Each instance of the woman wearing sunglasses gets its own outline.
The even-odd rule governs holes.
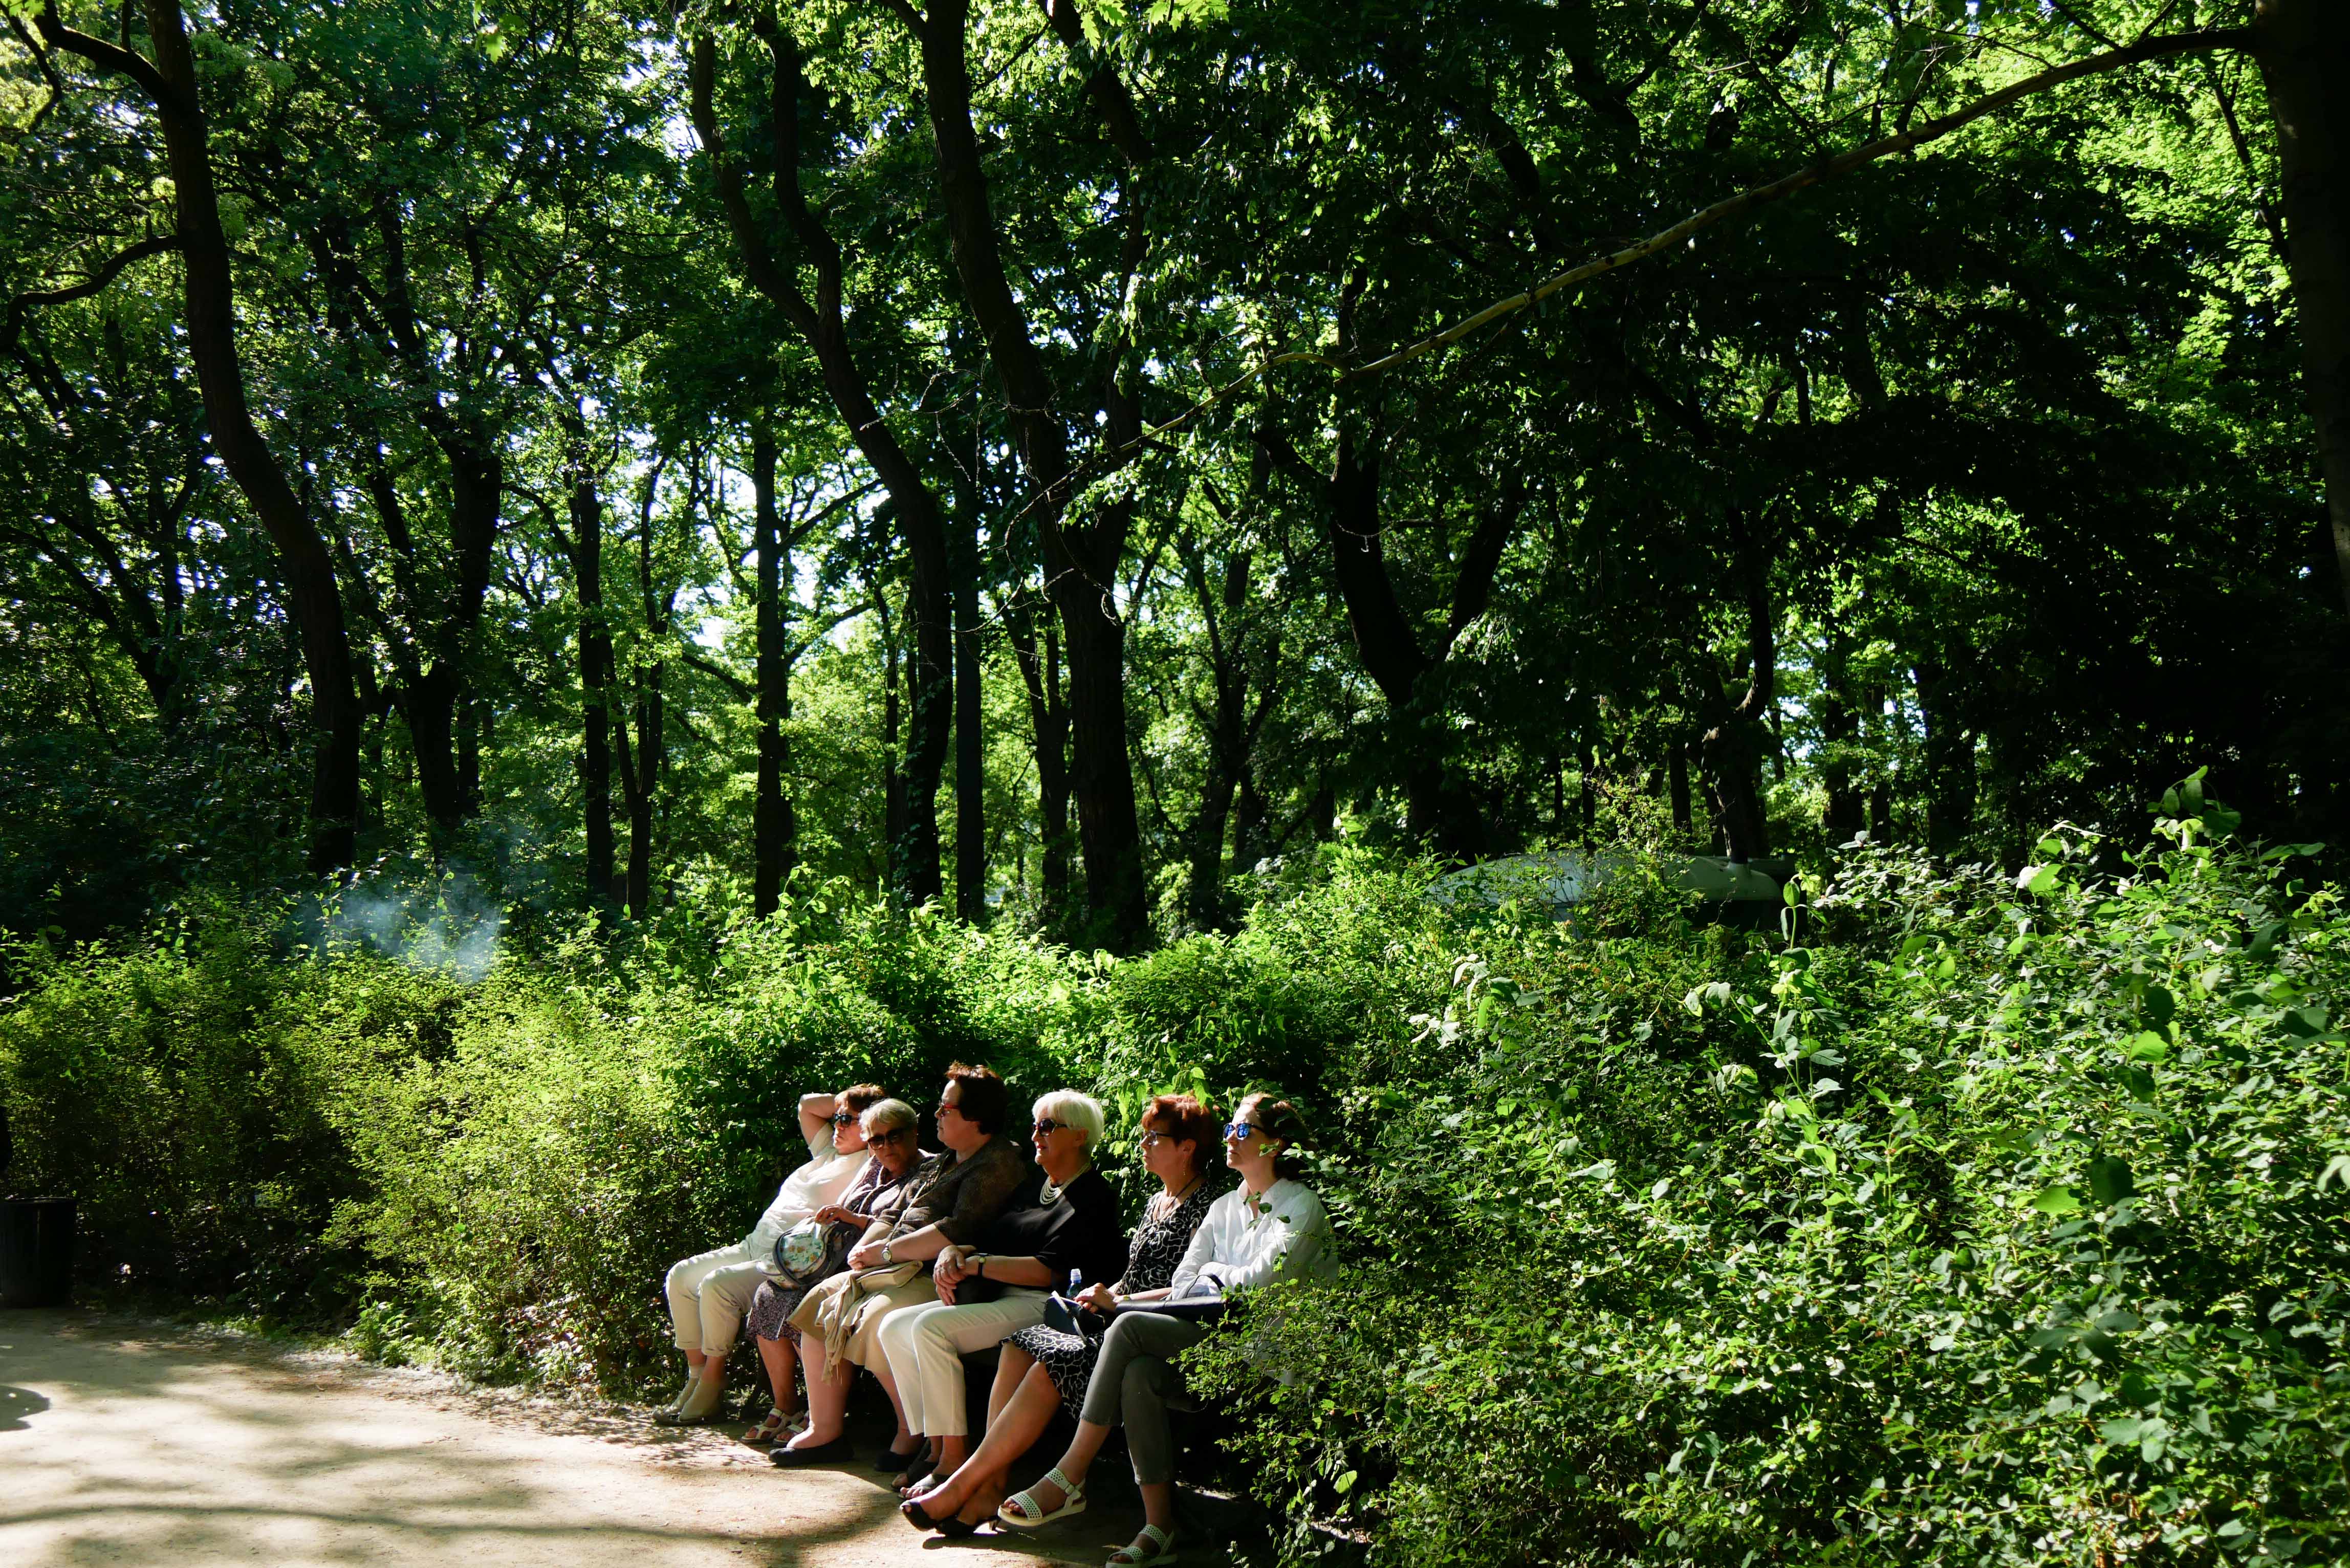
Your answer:
[[[817,1210],[812,1218],[823,1226],[849,1225],[859,1238],[878,1216],[892,1209],[923,1156],[918,1146],[918,1116],[913,1107],[898,1099],[882,1099],[863,1111],[857,1123],[871,1158],[836,1203]],[[745,1320],[746,1329],[754,1337],[773,1393],[773,1406],[767,1417],[743,1438],[746,1444],[763,1444],[785,1440],[797,1403],[796,1373],[802,1334],[788,1321],[818,1281],[811,1276],[795,1284],[776,1277],[761,1282]]]
[[[963,1467],[900,1507],[914,1527],[961,1536],[994,1516],[1004,1499],[1005,1469],[1044,1434],[1059,1408],[1079,1419],[1102,1340],[1040,1324],[1014,1335],[1003,1345],[985,1438]],[[1161,1184],[1134,1232],[1124,1273],[1114,1284],[1090,1287],[1077,1299],[1105,1315],[1119,1303],[1145,1303],[1167,1297],[1175,1273],[1216,1197],[1216,1139],[1220,1123],[1211,1108],[1187,1094],[1156,1096],[1144,1111],[1139,1142],[1145,1169]]]
[[[1027,1530],[1084,1511],[1086,1474],[1112,1427],[1122,1425],[1148,1521],[1140,1535],[1108,1559],[1107,1568],[1154,1568],[1174,1561],[1173,1449],[1167,1402],[1183,1387],[1172,1357],[1211,1332],[1200,1323],[1145,1310],[1120,1314],[1111,1320],[1087,1392],[1076,1436],[1056,1466],[1032,1490],[1016,1494],[996,1515],[1003,1523]],[[1172,1277],[1171,1298],[1231,1295],[1283,1279],[1328,1276],[1336,1262],[1326,1214],[1316,1195],[1295,1179],[1303,1121],[1291,1104],[1258,1093],[1243,1100],[1224,1136],[1225,1160],[1241,1177],[1241,1185],[1215,1200]]]
[[[880,1338],[910,1428],[933,1449],[928,1460],[915,1457],[899,1480],[901,1490],[928,1486],[929,1474],[950,1475],[966,1460],[969,1444],[962,1355],[993,1348],[1018,1331],[1041,1323],[1048,1293],[1075,1275],[1086,1286],[1117,1278],[1125,1265],[1127,1244],[1115,1196],[1091,1158],[1104,1127],[1103,1108],[1092,1097],[1065,1089],[1035,1101],[1032,1136],[1038,1164],[1006,1207],[970,1242],[941,1252],[934,1273],[939,1301],[899,1309],[881,1324]]]
[[[798,1106],[800,1128],[810,1158],[789,1175],[752,1231],[740,1241],[681,1261],[668,1271],[664,1286],[677,1345],[685,1356],[689,1376],[675,1397],[654,1418],[663,1425],[683,1425],[707,1420],[721,1401],[726,1361],[758,1285],[767,1277],[776,1240],[820,1209],[837,1202],[863,1168],[868,1158],[857,1117],[888,1094],[877,1085],[862,1084],[835,1094],[804,1096]]]

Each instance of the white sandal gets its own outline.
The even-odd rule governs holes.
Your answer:
[[[1055,1467],[1046,1472],[1043,1480],[1058,1487],[1064,1493],[1064,1504],[1049,1512],[1045,1511],[1032,1490],[1020,1491],[999,1507],[996,1516],[1000,1521],[1017,1529],[1035,1530],[1062,1519],[1083,1513],[1087,1507],[1084,1490],[1072,1482]]]
[[[1149,1555],[1136,1555],[1131,1544],[1119,1549],[1107,1559],[1105,1568],[1157,1568],[1160,1565],[1173,1563],[1178,1555],[1173,1541],[1173,1532],[1158,1525],[1146,1523],[1139,1539],[1149,1541],[1155,1550]]]

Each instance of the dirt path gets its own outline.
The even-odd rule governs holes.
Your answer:
[[[820,1568],[1098,1563],[1139,1526],[1139,1512],[1100,1508],[1039,1538],[987,1532],[960,1543],[920,1536],[897,1518],[894,1495],[866,1468],[779,1472],[723,1429],[662,1433],[632,1411],[476,1391],[439,1375],[369,1367],[346,1357],[52,1312],[0,1312],[0,1563],[17,1568],[98,1564],[496,1564],[500,1568],[693,1568],[758,1563]]]

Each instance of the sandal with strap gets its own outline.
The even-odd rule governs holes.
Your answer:
[[[1059,1520],[1085,1512],[1087,1504],[1083,1490],[1072,1482],[1056,1467],[1047,1471],[1042,1480],[1058,1487],[1065,1496],[1062,1505],[1049,1512],[1045,1511],[1033,1490],[1022,1490],[997,1509],[996,1517],[1001,1521],[1016,1529],[1035,1530]]]
[[[1156,1568],[1174,1562],[1178,1555],[1171,1531],[1154,1524],[1146,1523],[1137,1541],[1148,1541],[1154,1550],[1149,1554],[1137,1554],[1132,1543],[1117,1551],[1107,1561],[1104,1568]]]
[[[794,1415],[778,1408],[773,1408],[758,1426],[744,1434],[741,1439],[743,1443],[753,1446],[774,1443],[785,1438],[790,1430],[794,1418]]]

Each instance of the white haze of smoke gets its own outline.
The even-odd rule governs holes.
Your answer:
[[[326,928],[329,939],[360,942],[372,950],[420,967],[444,970],[468,983],[480,980],[494,962],[504,917],[502,909],[482,897],[472,877],[459,869],[446,875],[436,888],[416,888],[356,884],[343,890],[327,912]]]

